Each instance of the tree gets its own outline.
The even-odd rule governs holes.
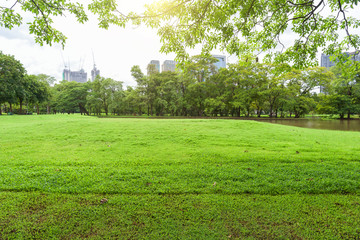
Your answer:
[[[86,101],[88,93],[89,87],[88,83],[82,83],[62,81],[61,83],[54,86],[55,90],[55,108],[57,112],[61,112],[70,114],[71,113],[80,112],[89,115],[89,114],[86,108]]]
[[[327,51],[332,52],[339,49],[350,47],[358,49],[360,43],[358,34],[351,35],[349,28],[359,28],[359,19],[348,17],[345,12],[349,8],[357,8],[358,0],[297,0],[293,1],[281,0],[253,0],[245,1],[231,0],[225,1],[203,0],[170,0],[157,2],[148,6],[147,10],[143,16],[134,14],[127,17],[119,16],[118,21],[121,25],[125,20],[132,20],[136,23],[141,21],[150,26],[158,29],[161,40],[164,44],[161,50],[166,53],[175,52],[182,56],[186,56],[186,49],[199,45],[203,46],[203,51],[207,52],[219,48],[226,51],[230,54],[242,55],[251,52],[266,52],[280,47],[285,49],[282,53],[274,51],[267,56],[281,62],[293,62],[297,68],[303,68],[312,64],[317,64],[316,57],[317,50],[328,44]],[[284,36],[289,30],[296,36],[292,46],[286,48],[282,43]],[[103,18],[109,17],[109,13],[103,10],[99,12]],[[346,34],[346,38],[340,38],[338,32],[343,30]],[[326,17],[325,5],[329,8],[331,14]]]
[[[178,113],[180,109],[179,105],[180,93],[180,87],[177,73],[168,71],[166,71],[157,75],[157,78],[159,82],[159,85],[157,89],[158,94],[156,95],[158,96],[157,101],[158,109],[157,114],[160,115],[164,115],[165,112],[170,114],[174,116]]]
[[[206,83],[212,75],[216,74],[216,70],[214,64],[217,60],[209,55],[197,55],[190,58],[189,61],[184,64],[183,69],[183,73],[182,77],[188,80],[188,84],[187,91],[186,100],[189,105],[191,109],[191,115],[202,116],[205,111],[205,100],[207,97],[206,87]]]
[[[161,0],[147,6],[144,14],[134,13],[124,14],[118,7],[116,0],[93,0],[88,4],[88,9],[99,17],[99,27],[107,29],[111,24],[123,27],[130,22],[137,24],[143,23],[153,28],[157,28],[163,44],[161,51],[166,53],[175,52],[180,59],[188,57],[187,50],[201,44],[204,53],[209,52],[213,49],[220,49],[225,50],[230,54],[242,55],[251,52],[266,52],[273,50],[267,56],[281,62],[293,62],[297,68],[302,68],[315,63],[316,54],[321,47],[329,53],[341,52],[341,49],[352,47],[357,50],[360,44],[359,34],[351,34],[350,29],[356,29],[360,27],[360,19],[347,16],[347,9],[358,7],[358,0],[263,0],[248,0],[244,1],[234,0],[221,1],[217,0]],[[65,35],[52,27],[53,21],[51,17],[69,13],[74,15],[80,23],[87,21],[87,16],[84,10],[84,6],[75,1],[63,0],[53,0],[47,1],[33,0],[18,1],[14,0],[3,4],[0,8],[0,26],[11,28],[22,23],[22,18],[18,11],[19,8],[34,15],[34,19],[29,25],[30,33],[34,34],[36,41],[40,43],[65,42]],[[296,37],[292,45],[286,48],[282,43],[286,34],[291,31]],[[338,31],[346,32],[346,37],[342,38]],[[331,14],[327,16],[326,6]],[[276,48],[284,48],[279,53]]]
[[[26,71],[21,63],[12,56],[3,54],[0,50],[0,104],[7,102],[10,104],[10,112],[12,112],[12,104],[16,102],[20,96],[22,100],[25,93],[24,84],[24,79]],[[0,108],[0,115],[1,113],[1,106]]]
[[[205,112],[209,115],[218,116],[216,115],[220,114],[220,116],[226,115],[227,116],[229,112],[228,100],[227,97],[226,78],[226,74],[222,74],[222,72],[227,70],[225,68],[221,68],[223,69],[220,69],[219,73],[211,76],[205,83],[206,87],[207,97],[205,101]]]
[[[344,118],[345,114],[347,114],[347,118],[350,118],[351,114],[360,112],[360,96],[359,92],[360,86],[360,66],[359,62],[353,61],[350,57],[346,57],[335,66],[330,69],[334,74],[337,77],[331,80],[333,80],[327,90],[329,96],[323,96],[321,99],[322,101],[319,107],[319,110],[324,113],[339,114],[340,118]]]
[[[77,2],[66,0],[51,0],[47,1],[37,0],[27,0],[21,1],[15,0],[13,1],[6,1],[6,3],[2,3],[0,7],[0,27],[11,29],[15,26],[19,26],[23,24],[23,18],[21,14],[28,13],[33,16],[32,21],[28,22],[29,32],[35,36],[35,41],[41,45],[45,43],[49,45],[55,42],[65,45],[66,36],[52,26],[53,22],[52,16],[64,16],[68,13],[74,15],[78,22],[83,23],[89,19],[85,13],[83,5]]]
[[[315,107],[315,101],[311,97],[313,93],[314,88],[318,86],[327,85],[326,81],[327,82],[333,78],[333,74],[324,68],[316,67],[310,68],[302,71],[297,70],[293,70],[287,74],[288,83],[287,83],[289,91],[291,96],[289,100],[288,99],[288,104],[291,105],[290,110],[295,114],[295,118],[299,118],[307,113]]]
[[[262,105],[264,101],[264,92],[266,88],[266,81],[267,83],[266,74],[266,69],[260,64],[244,60],[246,61],[240,61],[236,64],[231,64],[228,70],[221,71],[220,74],[226,74],[226,86],[228,89],[228,100],[231,107],[231,114],[240,117],[241,112],[245,113],[248,118],[254,108],[258,108],[258,112],[261,112]]]
[[[51,76],[44,74],[38,74],[37,76],[36,74],[36,79],[37,77],[38,81],[45,83],[50,86],[54,84],[56,81],[56,79],[52,76]]]
[[[290,66],[287,64],[283,64],[279,65],[271,65],[267,66],[268,68],[267,74],[268,80],[268,84],[267,88],[264,93],[266,99],[268,104],[269,109],[269,117],[272,118],[275,111],[275,117],[277,117],[277,114],[278,110],[282,104],[280,103],[284,103],[286,97],[289,92],[287,88],[285,86],[286,79],[285,75],[291,70]],[[283,108],[279,111],[283,112]]]
[[[37,80],[46,85],[47,85],[48,88],[50,88],[49,90],[50,92],[48,97],[45,102],[46,106],[46,110],[47,114],[50,114],[51,110],[51,99],[52,95],[50,86],[55,85],[53,84],[57,81],[56,80],[53,76],[51,76],[44,74],[40,74],[36,75],[37,79],[39,79]]]
[[[110,78],[106,78],[97,76],[94,81],[90,83],[91,90],[87,99],[91,107],[99,109],[100,108],[104,109],[107,116],[109,112],[109,107],[112,107],[114,109],[118,109],[118,107],[114,101],[122,99],[122,93],[118,93],[122,91],[122,83],[114,80]]]
[[[50,87],[47,81],[44,81],[44,74],[40,74],[42,75],[30,75],[26,76],[25,81],[26,81],[27,89],[26,99],[28,103],[33,104],[36,106],[37,114],[40,114],[39,104],[49,100],[50,96]]]
[[[112,114],[115,114],[120,115],[120,113],[122,113],[125,107],[125,98],[124,91],[122,91],[122,83],[118,82],[115,82],[120,85],[121,85],[118,90],[114,91],[113,91],[111,100],[109,105],[109,109]]]
[[[154,103],[153,95],[151,90],[150,81],[149,77],[155,74],[156,74],[154,65],[149,65],[149,69],[148,69],[150,74],[151,75],[149,76],[145,76],[138,65],[136,65],[131,68],[131,74],[135,79],[137,83],[137,89],[136,89],[139,96],[139,97],[147,108],[147,115],[153,114],[153,101]],[[138,106],[140,107],[139,112],[142,112],[141,107],[142,106]]]
[[[137,115],[135,114],[137,114],[141,116],[143,113],[144,106],[146,106],[145,103],[143,95],[140,92],[137,88],[135,89],[129,86],[128,86],[126,90],[124,92],[124,113]]]
[[[318,103],[317,109],[319,113],[332,114],[338,114],[342,120],[346,114],[354,110],[354,106],[352,103],[352,99],[347,95],[339,94],[335,92],[330,93],[332,94],[325,95],[321,95],[320,98],[319,105]]]

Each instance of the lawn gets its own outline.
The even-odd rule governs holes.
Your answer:
[[[0,239],[47,239],[51,238],[68,239],[80,238],[99,239],[260,239],[355,239],[360,237],[360,133],[306,129],[242,120],[182,119],[100,118],[75,115],[37,116],[0,116]]]

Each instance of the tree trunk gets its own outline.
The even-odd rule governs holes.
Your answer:
[[[0,115],[2,115],[2,109],[0,104]]]
[[[107,116],[108,114],[108,108],[105,104],[104,109]]]
[[[349,120],[351,118],[351,114],[352,113],[348,112],[347,117]]]
[[[36,105],[37,111],[38,116],[40,113],[39,108],[39,104]]]
[[[23,100],[21,99],[19,99],[20,105],[19,114],[22,114],[22,110]]]
[[[79,104],[79,107],[82,115],[83,112],[85,116],[85,114],[88,115],[89,115],[89,113],[85,107],[83,105]]]
[[[246,111],[247,111],[246,116],[247,117],[251,116],[250,115],[250,108],[247,108]]]
[[[283,118],[284,118],[284,112],[282,110],[280,113],[280,117]]]

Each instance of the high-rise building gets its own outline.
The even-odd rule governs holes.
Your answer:
[[[345,53],[349,56],[351,56],[351,60],[356,61],[360,61],[360,51],[358,50],[359,51],[351,52],[350,52]]]
[[[96,77],[96,76],[100,75],[100,70],[96,68],[96,67],[95,63],[91,72],[91,77],[92,81],[94,81]]]
[[[87,82],[87,73],[82,69],[81,69],[78,71],[72,71],[69,69],[64,69],[63,72],[63,80],[70,81],[74,81],[79,83],[83,83]]]
[[[320,66],[323,67],[329,68],[335,66],[336,64],[337,63],[330,60],[330,55],[327,55],[323,53],[322,52],[320,62]],[[358,51],[354,51],[356,52],[344,52],[344,55],[348,56],[346,57],[351,57],[351,60],[356,61],[360,61],[360,52]],[[325,90],[323,86],[320,86],[320,92],[323,93],[325,92]]]
[[[323,67],[329,68],[333,66],[335,66],[336,63],[331,61],[330,58],[330,56],[323,53],[321,55],[320,66]]]
[[[160,61],[158,60],[151,60],[147,67],[147,73],[149,76],[152,72],[153,71],[158,72],[156,73],[160,73]]]
[[[327,55],[323,53],[322,52],[320,62],[320,66],[323,67],[329,68],[335,66],[336,64],[337,63],[330,60],[330,55]],[[346,56],[351,57],[351,60],[356,61],[360,61],[360,55],[359,51],[355,51],[357,52],[344,52],[344,53]]]
[[[172,60],[165,60],[162,65],[162,72],[168,71],[175,72],[177,62]]]
[[[216,70],[217,71],[218,71],[222,68],[226,68],[226,56],[222,55],[212,55],[212,57],[216,58],[218,61],[212,64],[215,66]]]

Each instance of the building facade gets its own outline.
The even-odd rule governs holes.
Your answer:
[[[91,80],[94,81],[96,77],[96,76],[100,75],[100,70],[96,68],[96,67],[95,63],[94,66],[91,72]]]
[[[320,66],[323,67],[329,68],[335,66],[336,64],[336,62],[331,61],[330,58],[332,56],[322,53],[321,56],[320,62]],[[348,56],[346,57],[351,57],[351,60],[356,61],[360,61],[360,52],[358,51],[354,52],[344,52],[344,55]],[[320,91],[321,93],[325,93],[325,90],[323,86],[320,86]]]
[[[74,81],[79,83],[83,83],[87,82],[87,73],[82,69],[78,71],[72,71],[68,69],[64,69],[63,72],[63,80],[69,81]]]
[[[147,67],[147,75],[150,75],[154,71],[158,73],[160,73],[160,61],[158,60],[151,60]]]
[[[335,66],[336,63],[331,61],[330,59],[330,55],[327,55],[323,53],[322,52],[320,62],[320,66],[323,67],[329,68]]]
[[[175,72],[177,62],[172,60],[165,60],[162,65],[162,72],[168,71],[173,72]]]
[[[349,56],[351,56],[351,59],[354,61],[360,61],[360,51],[356,51],[356,52],[345,53]]]
[[[216,58],[218,61],[212,64],[215,66],[216,71],[218,71],[222,68],[226,68],[226,56],[222,55],[212,55],[212,57]]]
[[[336,64],[336,62],[331,61],[330,58],[332,56],[322,53],[321,56],[320,62],[320,66],[323,67],[329,68],[335,66]],[[359,51],[355,51],[357,52],[344,52],[345,55],[352,58],[351,59],[351,60],[356,61],[360,61],[360,55]]]

